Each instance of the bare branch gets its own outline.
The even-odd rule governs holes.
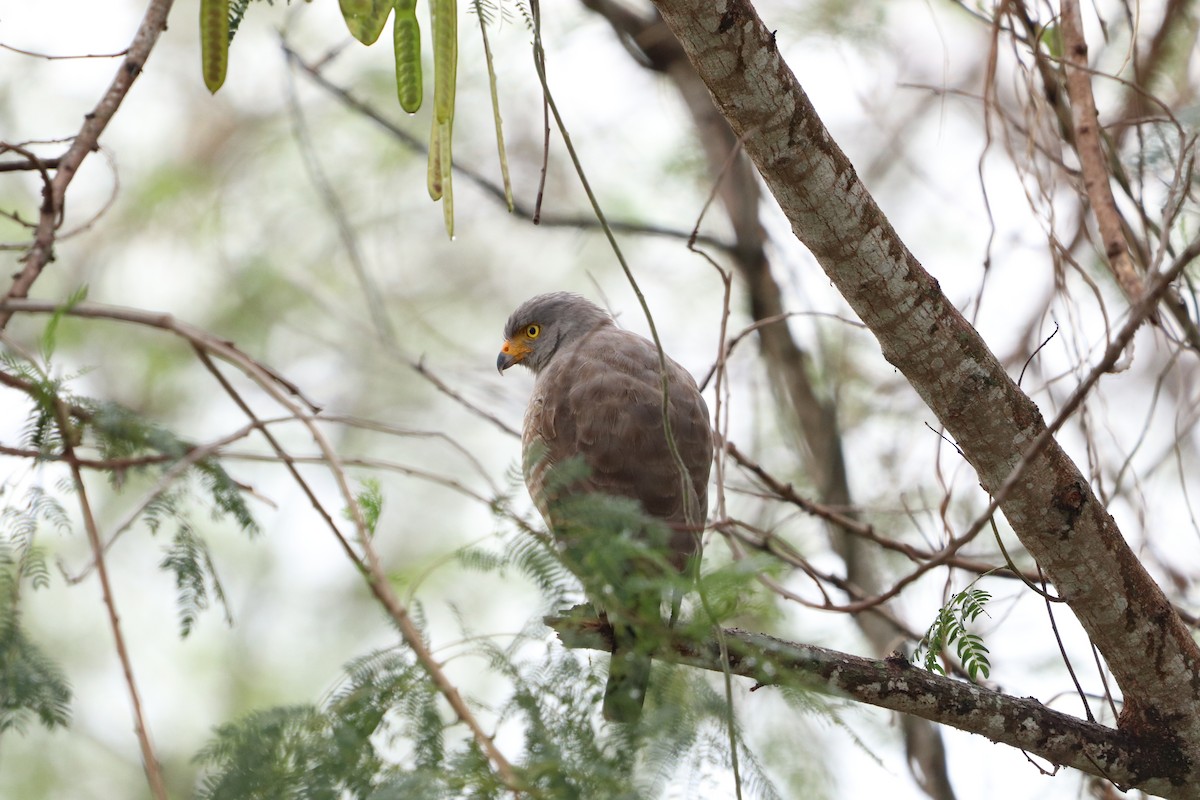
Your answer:
[[[141,700],[121,626],[97,524],[93,514],[79,464],[74,455],[74,434],[69,412],[65,404],[58,400],[54,407],[63,445],[64,453],[72,474],[89,543],[91,547],[117,653],[130,697],[134,719],[134,730],[140,746],[144,768],[151,791],[156,800],[168,800],[166,786],[144,717]]]
[[[1168,797],[1196,797],[1195,792],[1180,787],[1196,778],[1193,769],[1168,742],[1140,740],[1099,724],[1082,720],[1049,708],[1033,698],[1018,698],[921,670],[898,654],[879,661],[737,629],[725,629],[731,672],[754,680],[758,686],[792,686],[833,693],[859,702],[927,719],[1027,751],[1055,763],[1108,779],[1125,788],[1134,787]],[[612,650],[607,626],[595,619],[558,616],[544,619],[568,648]],[[654,651],[655,659],[718,672],[723,671],[716,641],[688,641],[677,636]]]
[[[415,152],[424,154],[428,151],[425,143],[385,116],[377,109],[331,81],[321,72],[321,65],[308,63],[285,41],[280,44],[288,60],[316,85],[328,93],[348,108],[377,124],[406,147]],[[511,212],[517,218],[528,220],[544,227],[560,227],[599,230],[600,226],[593,216],[538,216],[537,208],[531,209],[515,200]],[[612,230],[617,232],[662,237],[686,241],[692,235],[689,231],[627,221],[612,220],[607,223]],[[456,161],[453,167],[454,172],[465,178],[498,203],[508,207],[508,200],[503,186],[487,178],[479,172]],[[707,235],[699,235],[699,242],[726,251],[733,247],[729,243]]]
[[[1105,257],[1130,301],[1136,301],[1142,295],[1142,280],[1135,270],[1125,238],[1121,217],[1115,204],[1100,138],[1100,127],[1088,69],[1088,48],[1083,32],[1079,0],[1062,0],[1061,30],[1064,44],[1066,67],[1066,87],[1070,97],[1075,137],[1074,144],[1080,159],[1084,185],[1103,240]]]
[[[795,230],[850,305],[879,340],[885,359],[898,368],[945,425],[990,492],[1005,484],[1031,443],[1042,438],[1046,427],[1038,408],[1021,392],[981,338],[905,246],[819,118],[808,97],[780,55],[773,34],[747,0],[734,0],[721,8],[692,0],[656,0],[656,4],[737,134]],[[1044,447],[1026,464],[1022,478],[1010,487],[1000,505],[1017,536],[1054,583],[1108,663],[1126,696],[1142,699],[1137,709],[1154,709],[1163,729],[1189,743],[1188,748],[1200,752],[1200,721],[1194,713],[1200,692],[1193,678],[1200,670],[1200,650],[1078,469],[1049,433]],[[1113,604],[1113,586],[1121,586],[1127,603]],[[1130,317],[1146,318],[1140,301]],[[753,70],[730,69],[729,64],[754,64]],[[1140,725],[1135,714],[1122,724]],[[1161,645],[1148,651],[1147,640]]]
[[[108,90],[93,110],[85,115],[82,127],[59,162],[53,180],[45,191],[34,242],[23,258],[24,266],[3,299],[23,299],[44,268],[53,258],[53,250],[57,229],[64,215],[66,190],[86,156],[95,149],[100,136],[119,107],[167,24],[167,17],[174,0],[152,0],[143,18]],[[7,327],[12,311],[0,311],[0,329]]]
[[[356,555],[348,540],[336,527],[329,515],[325,515],[343,549],[363,574],[370,590],[394,621],[403,639],[459,719],[470,730],[472,737],[493,766],[504,785],[516,792],[523,786],[513,767],[481,725],[426,644],[421,632],[396,594],[374,546],[360,507],[350,486],[342,460],[321,429],[312,411],[315,406],[302,398],[297,388],[272,370],[246,355],[229,343],[171,316],[132,309],[82,303],[65,310],[67,314],[86,318],[113,319],[167,330],[189,342],[210,366],[209,356],[216,356],[236,366],[308,430],[335,482],[355,527],[361,556]],[[11,299],[0,303],[0,313],[53,313],[62,307],[56,304],[37,301]],[[232,391],[218,371],[213,371],[220,382]],[[255,417],[243,404],[243,410],[255,421]],[[265,429],[261,424],[255,425],[266,435]],[[286,461],[288,457],[280,451],[279,456]]]

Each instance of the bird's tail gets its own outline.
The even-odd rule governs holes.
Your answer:
[[[648,688],[651,668],[651,657],[646,651],[644,643],[639,646],[634,628],[618,623],[613,626],[614,647],[610,662],[609,673],[605,689],[602,711],[606,720],[619,723],[631,723],[639,720]]]
[[[635,634],[631,627],[618,632],[614,627],[613,638],[612,660],[608,664],[608,681],[604,688],[604,718],[611,722],[637,722],[642,717],[642,705],[646,700],[646,693],[650,684],[650,656],[637,646]]]

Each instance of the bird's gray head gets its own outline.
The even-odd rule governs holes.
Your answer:
[[[598,328],[614,324],[612,318],[606,311],[580,295],[566,292],[556,292],[536,296],[526,301],[509,317],[504,330],[505,341],[497,360],[497,368],[501,372],[519,362],[537,374],[547,365],[559,349],[593,332]]]

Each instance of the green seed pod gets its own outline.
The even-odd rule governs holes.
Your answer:
[[[436,202],[441,199],[443,190],[441,158],[442,150],[440,140],[440,126],[435,118],[432,123],[428,153],[427,186],[430,197]]]
[[[448,122],[453,118],[455,101],[457,50],[457,9],[456,0],[431,0],[434,56],[434,89],[435,119],[439,122]]]
[[[445,229],[450,239],[454,238],[454,212],[452,182],[452,155],[451,151],[452,137],[452,121],[439,123],[440,131],[438,137],[441,152],[439,158],[439,164],[441,171],[441,186],[443,194],[442,199]]]
[[[203,79],[210,92],[216,93],[225,80],[228,59],[229,39],[229,0],[201,0],[200,9],[200,27]]]
[[[420,31],[415,11],[416,7],[416,0],[396,0],[393,25],[396,77],[398,97],[401,107],[408,113],[414,113],[420,108],[422,101],[422,75],[420,45]]]
[[[352,36],[363,44],[369,46],[377,40],[392,9],[392,0],[338,0],[343,17]]]

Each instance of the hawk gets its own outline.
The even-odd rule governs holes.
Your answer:
[[[664,570],[686,571],[699,555],[699,538],[707,513],[707,489],[712,459],[712,439],[707,406],[692,376],[674,360],[664,356],[669,400],[665,408],[671,437],[664,426],[663,365],[656,346],[642,336],[620,329],[605,310],[577,294],[561,292],[538,295],[522,304],[508,319],[497,364],[500,373],[519,362],[537,376],[523,425],[523,471],[529,492],[564,554],[567,565],[576,572],[601,616],[619,606],[625,613],[607,614],[613,629],[613,649],[603,707],[605,718],[621,723],[639,719],[649,679],[651,642],[639,637],[631,618],[651,613],[661,625],[662,580]],[[630,525],[630,514],[642,523]]]

